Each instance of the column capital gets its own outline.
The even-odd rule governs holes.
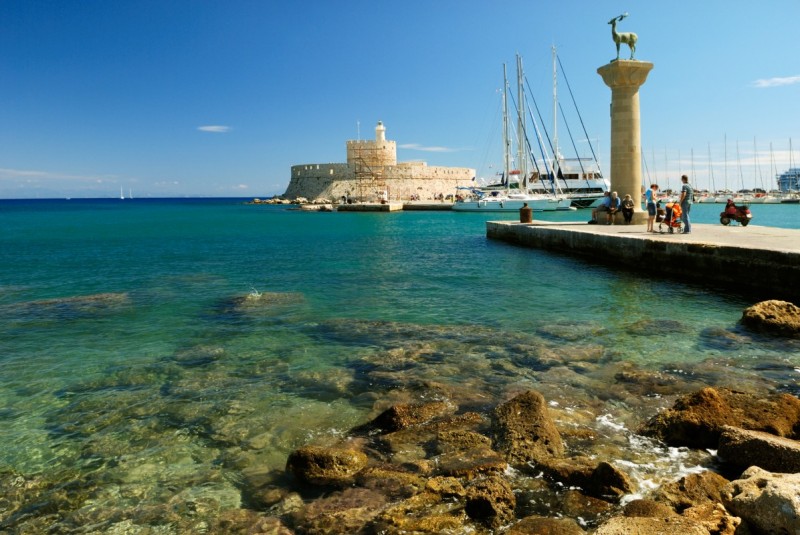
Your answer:
[[[598,74],[603,78],[604,83],[612,89],[624,87],[632,88],[636,89],[645,83],[648,74],[654,65],[653,63],[635,60],[615,60],[597,69]]]

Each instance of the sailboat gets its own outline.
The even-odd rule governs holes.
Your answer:
[[[517,211],[526,206],[537,212],[563,210],[574,210],[569,199],[550,193],[531,193],[528,188],[527,151],[524,143],[527,138],[525,133],[524,94],[522,87],[522,60],[518,54],[517,59],[518,93],[519,97],[518,110],[518,146],[517,169],[511,169],[511,161],[507,94],[509,90],[506,66],[503,63],[503,88],[502,99],[503,115],[504,181],[505,189],[496,189],[485,191],[475,188],[470,189],[474,198],[460,198],[452,205],[454,211]],[[515,192],[510,191],[510,178],[513,174],[520,176],[519,189]]]
[[[123,188],[121,186],[120,189],[120,200],[125,200],[125,197],[123,192]]]

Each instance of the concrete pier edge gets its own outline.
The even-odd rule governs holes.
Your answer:
[[[653,275],[689,283],[697,283],[757,299],[777,299],[800,303],[800,230],[753,226],[743,227],[728,227],[706,224],[693,224],[691,234],[660,234],[646,233],[644,225],[587,225],[583,223],[558,223],[536,222],[525,224],[508,221],[490,221],[486,223],[487,238],[524,246],[576,256],[594,263],[621,268],[646,276]]]

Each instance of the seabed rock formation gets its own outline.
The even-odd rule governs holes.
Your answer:
[[[626,496],[645,494],[612,459],[589,458],[569,453],[540,393],[526,390],[486,413],[462,412],[448,403],[396,404],[366,424],[355,428],[339,445],[301,447],[289,456],[286,469],[294,480],[295,492],[285,495],[268,508],[291,534],[443,533],[574,534],[676,534],[797,533],[800,505],[796,497],[800,474],[771,473],[756,465],[773,460],[775,451],[782,452],[783,464],[770,464],[774,470],[794,468],[800,446],[800,399],[781,394],[762,400],[748,394],[724,389],[707,388],[679,399],[673,407],[642,425],[642,433],[661,437],[671,443],[689,443],[695,448],[718,447],[731,452],[733,459],[718,459],[729,473],[751,466],[732,481],[713,471],[694,473],[662,486],[645,497],[626,501]],[[523,499],[536,495],[536,489],[519,490],[520,480],[527,475],[536,486],[559,490],[559,500],[551,504],[550,515],[532,514]],[[771,433],[746,429],[769,429]]]

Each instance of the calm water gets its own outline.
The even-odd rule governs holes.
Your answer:
[[[797,342],[759,338],[736,326],[749,301],[696,286],[616,272],[560,256],[488,241],[484,221],[508,216],[438,212],[401,212],[388,214],[310,213],[243,204],[241,200],[138,200],[0,201],[0,476],[5,494],[27,481],[47,499],[65,482],[83,480],[82,490],[59,508],[118,510],[127,519],[144,505],[176,501],[206,504],[206,514],[239,506],[254,474],[282,469],[289,451],[312,440],[333,440],[393,401],[414,401],[434,393],[461,403],[498,403],[517,391],[534,387],[547,397],[561,425],[588,426],[615,443],[610,450],[645,486],[674,473],[672,466],[704,462],[690,456],[675,464],[675,453],[642,442],[630,431],[677,395],[707,384],[800,394],[800,346]],[[754,224],[800,229],[800,205],[754,206]],[[620,386],[620,374],[654,373],[663,380],[655,386]],[[693,223],[716,223],[721,205],[694,205]],[[0,511],[0,526],[18,527],[29,521]],[[565,214],[536,214],[537,218],[589,219],[587,211]]]

